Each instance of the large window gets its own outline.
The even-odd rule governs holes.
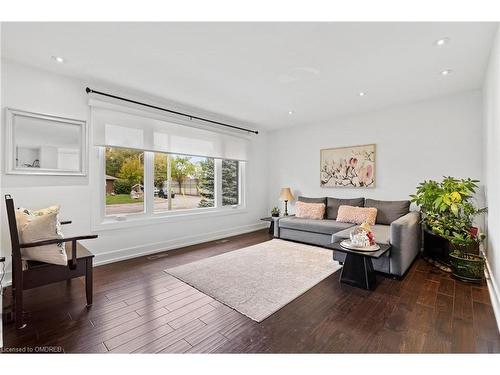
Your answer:
[[[165,222],[193,216],[199,217],[216,215],[245,207],[245,173],[249,152],[250,138],[245,134],[234,133],[189,120],[167,115],[154,111],[107,102],[91,96],[89,103],[91,107],[92,137],[93,150],[99,155],[100,175],[91,177],[101,179],[98,189],[101,193],[100,205],[93,216],[93,223],[108,228],[121,228],[119,221],[130,221],[122,227],[133,226],[140,219],[145,224],[160,219]]]
[[[214,159],[159,153],[154,153],[154,185],[153,189],[154,197],[154,212],[159,212],[201,208],[214,207]]]
[[[131,214],[159,214],[184,210],[199,210],[236,207],[241,205],[241,195],[240,184],[242,163],[237,161],[202,157],[133,150],[132,149],[105,147],[105,216],[121,216]]]
[[[105,152],[106,165],[105,170],[105,215],[118,215],[144,212],[144,152],[127,149],[106,147]]]

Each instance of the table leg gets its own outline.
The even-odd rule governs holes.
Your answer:
[[[270,223],[269,232],[269,234],[273,235],[274,233],[274,221],[273,219]]]
[[[350,285],[370,290],[374,290],[376,283],[376,277],[371,258],[360,255],[349,253],[347,253],[339,280]]]

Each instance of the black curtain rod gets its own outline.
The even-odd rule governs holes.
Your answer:
[[[227,124],[188,114],[156,106],[141,102],[110,94],[94,90],[87,87],[86,90],[87,94],[93,93],[124,101],[159,110],[182,116],[188,117],[192,120],[193,119],[199,120],[239,130],[244,131],[251,133],[258,134],[258,131]]]

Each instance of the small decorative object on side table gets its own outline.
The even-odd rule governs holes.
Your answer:
[[[271,216],[274,217],[278,217],[280,216],[280,212],[279,208],[275,206],[271,210]]]
[[[373,268],[372,259],[378,259],[391,250],[391,244],[377,244],[380,248],[375,251],[364,251],[349,249],[341,245],[341,241],[337,241],[325,247],[335,250],[346,253],[346,257],[343,266],[340,277],[340,281],[350,285],[370,290],[375,289],[376,283],[376,275]]]
[[[281,188],[279,200],[280,198],[280,200],[285,202],[285,205],[284,216],[288,216],[287,205],[288,201],[294,200],[294,197],[289,187]]]

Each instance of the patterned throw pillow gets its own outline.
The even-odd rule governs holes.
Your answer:
[[[295,213],[297,218],[303,218],[319,220],[323,219],[325,212],[326,205],[323,203],[307,203],[299,201],[295,203]]]
[[[371,225],[375,225],[377,214],[377,209],[375,208],[358,207],[343,205],[341,205],[338,210],[338,213],[336,221],[341,222],[359,224],[366,222]]]
[[[23,208],[16,210],[16,219],[21,243],[26,243],[52,239],[60,239],[64,238],[61,230],[61,226],[58,218],[59,214],[59,206],[51,206],[47,208],[35,211]],[[31,260],[60,265],[67,265],[67,257],[64,243],[30,248],[25,248],[21,250],[22,260]]]

